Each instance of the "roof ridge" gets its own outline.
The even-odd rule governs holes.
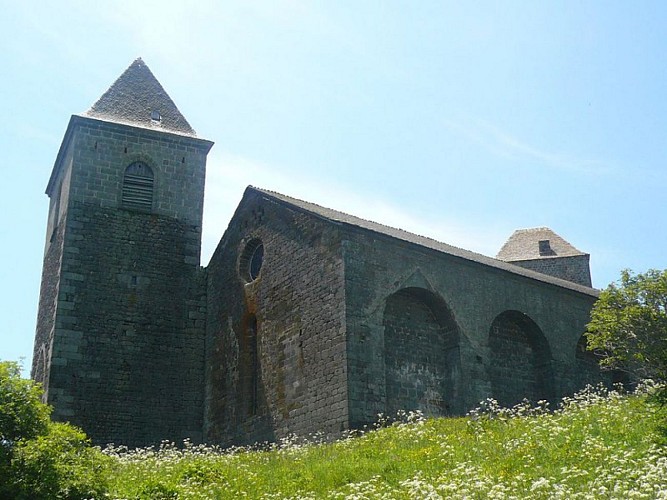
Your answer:
[[[554,231],[550,228],[546,226],[537,226],[539,227],[527,228],[523,228],[517,229],[514,231],[515,233],[532,232],[541,231],[545,230],[553,232]]]

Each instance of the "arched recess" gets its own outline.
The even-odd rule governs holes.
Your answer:
[[[459,397],[460,374],[459,329],[451,312],[443,300],[427,290],[419,288],[405,288],[387,297],[383,318],[385,353],[386,413],[392,417],[399,410],[420,410],[427,416],[440,416],[461,412]]]
[[[554,399],[554,387],[550,347],[541,329],[530,317],[520,311],[508,310],[498,315],[492,323],[489,335],[489,344],[491,361],[489,371],[492,389],[492,395],[502,406],[512,406],[526,399],[534,402]]]

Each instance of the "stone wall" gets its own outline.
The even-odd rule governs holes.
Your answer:
[[[188,230],[187,226],[171,218],[107,209],[70,202],[67,223],[68,233],[61,273],[56,329],[49,386],[49,402],[54,405],[54,419],[71,421],[80,426],[98,443],[113,442],[140,446],[157,443],[164,439],[180,441],[185,438],[202,440],[204,322],[197,324],[205,315],[205,301],[196,299],[203,296],[203,284],[196,267],[185,261],[196,257],[186,247],[196,245],[199,235]]]
[[[529,317],[518,311],[506,311],[498,316],[492,323],[489,335],[489,344],[490,354],[489,373],[492,395],[502,406],[510,407],[526,399],[534,403],[540,400],[553,401],[553,374],[551,368],[551,355],[549,344],[540,329]]]
[[[560,257],[551,257],[539,259],[512,261],[511,263],[520,267],[525,268],[586,286],[591,287],[591,278],[588,254],[581,255]]]
[[[59,291],[59,282],[58,277],[60,273],[65,227],[64,221],[58,227],[54,226],[47,239],[48,243],[44,256],[37,323],[32,362],[31,377],[43,385],[45,392],[44,400],[48,400],[48,395],[50,364],[55,322],[56,303]]]
[[[422,289],[405,288],[387,298],[383,321],[385,340],[385,359],[386,413],[393,416],[400,410],[410,411],[420,409],[426,416],[443,416],[451,413],[451,402],[454,390],[453,386],[452,373],[460,367],[457,359],[452,359],[452,351],[458,349],[458,330],[451,316],[446,314],[438,314],[438,304]]]
[[[59,279],[63,254],[63,248],[67,213],[66,209],[69,201],[69,187],[71,176],[73,151],[70,142],[63,149],[59,167],[52,177],[53,186],[49,194],[50,198],[41,282],[37,323],[36,328],[31,375],[35,381],[42,383],[45,392],[44,399],[48,400],[50,364],[56,317],[56,307],[60,283]]]
[[[527,398],[552,399],[571,393],[590,378],[590,367],[575,357],[577,343],[585,329],[595,296],[535,280],[500,269],[494,268],[348,225],[343,233],[343,252],[346,281],[350,426],[359,427],[374,421],[378,414],[397,409],[392,401],[392,381],[386,378],[387,370],[391,371],[392,353],[396,348],[395,329],[386,318],[386,309],[392,306],[394,294],[405,289],[418,290],[436,297],[451,316],[451,321],[461,334],[449,366],[453,367],[445,382],[451,385],[449,400],[443,403],[454,413],[463,413],[494,393],[493,379],[509,386],[497,394],[511,403],[525,390]],[[492,328],[499,315],[513,311],[531,321],[543,335],[548,353],[533,354],[539,342],[529,341],[505,344],[495,334],[500,330]],[[428,327],[429,320],[422,318],[411,328],[417,335],[414,343],[402,342],[402,357],[413,359],[415,372],[426,369],[442,356],[442,351],[425,358],[419,337]],[[508,352],[520,345],[533,358],[522,364],[513,363],[507,358]],[[496,323],[506,334],[509,326]],[[421,410],[432,411],[428,406],[420,402]],[[417,315],[418,308],[410,308]],[[404,400],[407,405],[416,402]]]
[[[48,367],[48,400],[54,407],[53,418],[79,424],[96,442],[144,446],[165,440],[202,439],[204,343],[206,309],[204,272],[199,267],[202,199],[206,153],[211,143],[114,124],[74,117],[64,143],[71,152],[71,180],[62,185],[67,191],[60,267],[55,273],[45,267],[45,279],[57,281],[51,354]],[[143,212],[123,209],[120,203],[124,171],[130,163],[141,160],[154,171],[153,209]],[[56,180],[67,170],[59,163],[54,170]],[[51,197],[58,183],[49,184]]]
[[[71,148],[73,153],[72,176],[70,195],[79,202],[109,208],[120,207],[124,169],[136,160],[144,162],[155,172],[155,182],[152,213],[185,221],[201,227],[204,191],[206,157],[212,143],[199,139],[107,122],[89,118],[74,116],[71,123]]]
[[[335,227],[278,202],[247,192],[208,266],[208,294],[206,396],[206,436],[209,441],[226,444],[279,439],[291,433],[305,435],[319,431],[328,434],[338,434],[347,427],[347,368],[345,346],[345,304],[342,261]],[[263,258],[258,276],[254,278],[248,274],[249,251],[260,242],[263,246]]]

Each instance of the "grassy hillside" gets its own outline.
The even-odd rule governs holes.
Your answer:
[[[330,444],[308,445],[286,442],[263,451],[238,450],[222,453],[210,448],[191,446],[182,451],[166,444],[161,450],[111,451],[111,498],[345,498],[354,499],[377,498],[667,498],[667,448],[661,442],[659,408],[647,404],[645,396],[623,396],[596,391],[588,391],[563,402],[563,408],[553,413],[525,406],[503,411],[490,402],[467,418],[423,420],[417,415],[406,415],[403,422]]]

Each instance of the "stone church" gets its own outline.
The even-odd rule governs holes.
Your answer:
[[[597,291],[591,288],[589,257],[546,228],[515,231],[495,259],[260,188],[248,186],[207,268],[199,265],[206,161],[212,142],[198,137],[143,61],[138,58],[86,113],[71,116],[46,189],[50,202],[32,372],[32,376],[44,386],[45,398],[54,408],[53,418],[81,426],[95,442],[144,446],[165,440],[239,444],[318,432],[333,435],[372,423],[379,413],[393,414],[400,410],[421,410],[429,416],[461,415],[489,396],[509,406],[525,398],[555,400],[591,382],[605,381],[582,338]]]

